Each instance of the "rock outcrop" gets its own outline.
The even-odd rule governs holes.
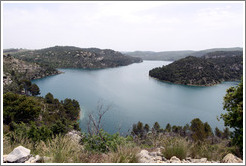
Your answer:
[[[172,156],[169,160],[165,158],[166,157],[162,155],[160,148],[157,148],[156,151],[152,152],[150,152],[146,150],[141,150],[141,152],[137,154],[138,160],[141,163],[242,163],[243,161],[239,158],[230,153],[225,156],[221,161],[208,161],[207,158],[193,159],[191,157],[187,157],[184,159],[182,159],[182,160],[175,156]]]
[[[17,163],[22,163],[28,159],[30,158],[30,150],[22,146],[19,146],[15,148],[11,153],[6,156],[5,161],[9,162],[10,163],[16,162]]]
[[[222,159],[221,163],[242,163],[243,161],[239,158],[230,153],[228,154]]]
[[[3,155],[3,163],[39,163],[49,161],[52,159],[49,157],[45,157],[47,156],[42,157],[38,155],[35,155],[35,156],[30,153],[31,151],[31,150],[26,148],[22,146],[17,146],[12,152],[7,155]]]
[[[81,132],[74,130],[70,131],[66,134],[66,135],[70,137],[74,142],[79,143],[82,138]]]

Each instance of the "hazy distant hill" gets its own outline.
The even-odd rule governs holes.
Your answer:
[[[142,62],[142,58],[132,57],[127,55],[123,55],[122,53],[109,49],[87,48],[81,48],[69,46],[57,46],[48,48],[36,50],[30,50],[19,52],[20,51],[10,53],[15,57],[29,62],[33,62],[55,68],[91,68],[89,69],[96,68],[104,68],[121,66],[128,65],[134,63]]]
[[[215,51],[217,52],[212,52],[204,55],[200,57],[189,56],[182,59],[176,61],[166,66],[155,68],[149,71],[149,75],[160,80],[166,81],[179,84],[192,85],[207,86],[214,85],[223,81],[229,81],[240,80],[243,74],[243,51]]]
[[[187,50],[181,51],[165,51],[161,52],[145,51],[123,52],[126,54],[135,57],[139,57],[143,59],[144,60],[157,60],[170,61],[174,61],[185,57],[190,56],[200,57],[210,52],[221,51],[243,51],[243,48],[237,47],[233,47],[235,48],[217,48],[209,49],[198,51]]]

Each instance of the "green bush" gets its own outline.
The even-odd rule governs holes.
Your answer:
[[[180,159],[185,159],[187,155],[188,149],[188,144],[184,139],[176,138],[172,138],[174,139],[169,139],[169,141],[164,145],[166,145],[164,151],[162,152],[165,158],[169,159],[174,156],[178,157]]]
[[[117,150],[117,146],[120,145],[125,144],[127,140],[126,138],[121,136],[117,133],[116,133],[112,135],[102,130],[101,129],[99,134],[92,135],[86,134],[85,138],[82,141],[82,142],[87,150],[92,151],[106,152],[111,151],[115,151]]]

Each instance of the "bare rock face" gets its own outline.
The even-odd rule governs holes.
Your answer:
[[[11,162],[11,163],[15,162],[20,163],[25,162],[25,160],[27,160],[30,156],[30,149],[28,149],[22,146],[18,146],[18,147],[14,149],[11,153],[7,155],[6,160],[7,162]]]
[[[244,161],[230,153],[228,154],[222,159],[221,163],[241,163]]]

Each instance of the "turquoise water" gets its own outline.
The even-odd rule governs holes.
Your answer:
[[[133,123],[142,122],[147,123],[151,126],[157,121],[164,128],[168,122],[172,125],[185,125],[195,118],[200,118],[203,122],[207,121],[213,129],[217,126],[221,129],[224,128],[222,120],[218,121],[216,117],[225,112],[223,109],[223,97],[229,87],[236,86],[239,82],[227,82],[210,87],[200,87],[180,85],[162,82],[149,77],[148,72],[150,69],[171,63],[166,61],[145,61],[142,63],[138,63],[127,66],[107,69],[94,70],[74,69],[59,69],[63,74],[48,77],[31,81],[40,86],[41,96],[45,96],[50,91],[56,99],[63,100],[66,98],[76,99],[80,103],[81,111],[80,126],[83,132],[87,130],[87,122],[88,112],[96,112],[97,103],[100,101],[105,107],[110,105],[110,110],[103,116],[103,128],[110,133],[118,132],[125,133],[130,130]]]

